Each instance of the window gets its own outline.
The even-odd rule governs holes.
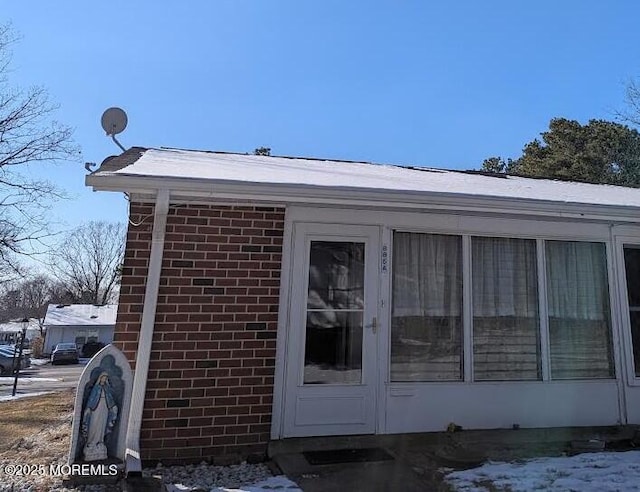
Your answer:
[[[461,380],[462,374],[462,237],[456,236],[395,232],[394,236],[392,290],[391,363],[391,381],[418,381]]]
[[[549,321],[549,336],[552,379],[608,378],[613,376],[609,298],[606,263],[606,249],[603,243],[590,242],[546,241],[547,298]]]
[[[472,237],[473,346],[474,380],[532,380],[541,379],[538,301],[536,241],[527,239]]]
[[[632,342],[635,376],[640,377],[640,246],[631,246],[625,245],[624,250],[625,267],[627,287],[629,314],[631,329]]]
[[[364,297],[364,266],[365,244],[353,242],[338,242],[312,241],[310,249],[305,352],[304,384],[328,384],[333,383],[356,384],[362,381],[362,352]]]
[[[467,377],[474,381],[535,381],[544,377],[553,380],[612,378],[614,374],[608,278],[605,242],[544,240],[491,237],[470,237],[438,234],[395,232],[393,240],[390,364],[390,381],[398,382],[460,381],[464,379],[464,359],[472,363]],[[640,247],[625,247],[631,323],[636,373],[640,376]],[[468,298],[463,296],[463,278],[470,281]],[[540,313],[541,305],[548,317],[541,324]],[[471,317],[463,323],[465,308]],[[464,347],[472,348],[472,354],[464,353]],[[538,291],[543,281],[547,292]]]

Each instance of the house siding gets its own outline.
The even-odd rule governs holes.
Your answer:
[[[207,459],[222,461],[265,452],[271,424],[284,215],[284,208],[205,205],[172,205],[169,209],[152,348],[143,415],[141,438],[142,459],[151,461],[186,462]],[[134,367],[141,322],[153,224],[153,204],[132,203],[114,341]]]
[[[50,355],[53,350],[58,343],[74,343],[79,333],[90,331],[98,331],[98,341],[103,344],[106,345],[112,342],[114,337],[114,329],[113,325],[109,326],[93,325],[75,325],[61,326],[57,325],[49,326],[45,325],[46,329],[46,337],[44,347],[44,353]]]

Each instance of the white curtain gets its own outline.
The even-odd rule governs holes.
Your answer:
[[[462,241],[460,236],[455,236],[396,232],[394,236],[393,261],[393,279],[391,345],[391,381],[418,381],[461,380],[462,373]]]
[[[394,233],[393,268],[391,374],[393,381],[423,381],[461,378],[462,357],[462,241],[460,236],[407,233]],[[474,379],[479,380],[527,380],[540,378],[540,336],[538,279],[536,241],[529,239],[474,237],[472,241],[472,286]],[[574,379],[607,378],[613,376],[610,311],[605,243],[566,241],[545,241],[547,298],[552,379]]]
[[[609,308],[605,250],[603,243],[581,242],[546,241],[547,282],[548,286],[548,309],[550,317],[568,318],[586,320],[604,320],[608,318],[608,312]]]
[[[475,317],[498,317],[502,316],[521,317],[537,317],[538,313],[537,273],[536,258],[536,244],[534,240],[506,238],[474,237],[472,241],[473,287],[473,312]]]
[[[531,380],[540,378],[540,363],[536,241],[527,239],[480,237],[472,237],[472,271],[474,362],[474,380]]]
[[[460,316],[462,307],[462,270],[461,237],[455,236],[396,232],[394,236],[393,263],[393,316]]]
[[[551,360],[551,376],[556,379],[605,378],[613,376],[609,311],[609,298],[606,261],[606,251],[604,243],[557,241],[546,241],[547,290]]]

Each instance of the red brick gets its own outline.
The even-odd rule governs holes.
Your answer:
[[[143,459],[185,462],[216,458],[231,453],[264,452],[269,435],[276,339],[256,339],[256,332],[244,329],[247,322],[265,322],[265,333],[276,333],[282,236],[284,228],[284,209],[269,207],[172,204],[169,214],[160,290],[141,437]],[[147,221],[138,227],[129,226],[119,309],[114,339],[134,366],[135,362],[150,250],[153,204],[134,202],[129,206],[133,222]],[[186,408],[164,408],[168,400],[189,399],[190,406]],[[193,285],[194,278],[212,280],[212,286]],[[240,248],[247,243],[247,251]]]

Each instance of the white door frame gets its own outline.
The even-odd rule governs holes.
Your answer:
[[[626,268],[624,254],[624,247],[627,245],[640,247],[640,238],[637,237],[620,235],[615,238],[616,267],[618,274],[618,288],[619,296],[618,311],[620,319],[622,344],[621,357],[623,361],[622,365],[627,385],[633,387],[640,386],[640,378],[636,377],[634,363],[633,349],[628,300]]]
[[[294,223],[292,230],[291,271],[289,290],[286,356],[282,437],[359,434],[375,433],[378,425],[377,420],[379,370],[378,365],[379,311],[379,271],[380,227],[374,226],[335,224]],[[352,242],[361,242],[365,244],[365,257],[364,290],[365,303],[363,318],[362,384],[303,384],[306,318],[309,270],[309,257],[311,241]]]

